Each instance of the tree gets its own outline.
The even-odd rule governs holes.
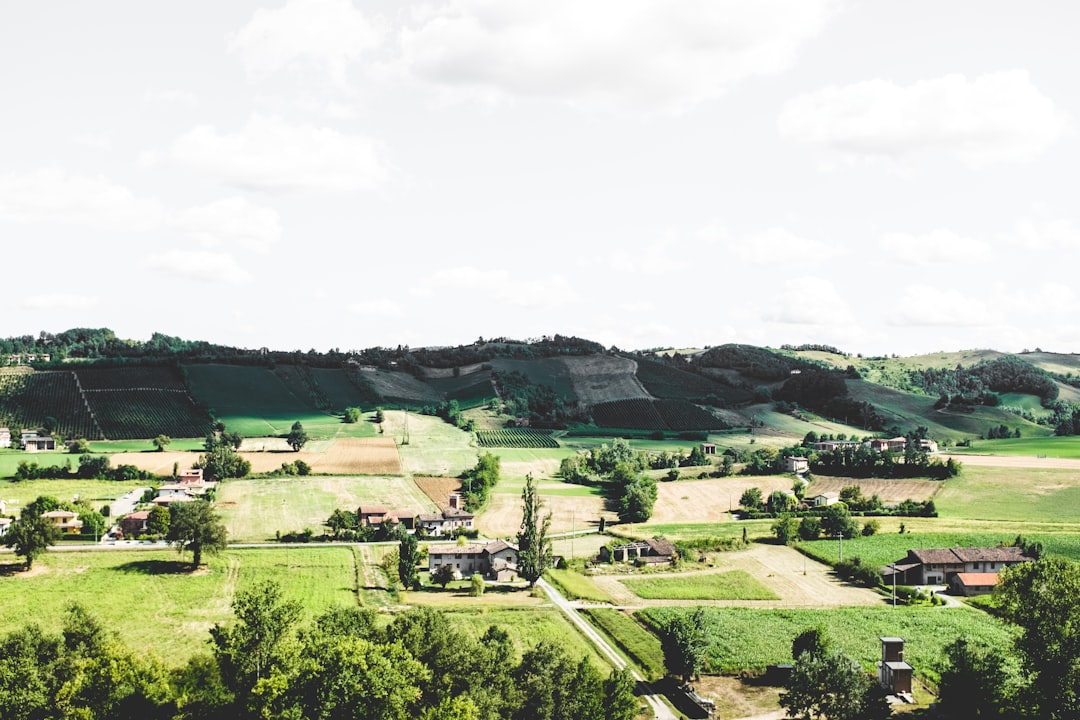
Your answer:
[[[146,523],[148,533],[153,536],[164,537],[168,536],[171,519],[171,512],[165,507],[160,505],[156,505],[149,511]]]
[[[344,423],[352,424],[357,423],[361,417],[361,410],[357,407],[348,407],[344,410],[343,417]]]
[[[946,713],[955,717],[984,718],[999,718],[1004,715],[1017,681],[1006,669],[1006,660],[1000,649],[960,637],[944,647],[945,665],[940,672],[940,705]]]
[[[707,645],[707,636],[705,626],[705,611],[699,607],[691,614],[681,613],[671,618],[665,627],[662,642],[666,667],[670,674],[682,677],[684,681],[688,681],[699,674],[704,662]]]
[[[42,517],[44,510],[40,510],[38,502],[41,498],[23,508],[18,520],[13,523],[4,537],[4,543],[8,548],[13,548],[16,555],[24,558],[26,563],[26,570],[30,570],[34,560],[45,552],[48,547],[56,543],[59,538],[59,531],[49,519]]]
[[[749,512],[756,512],[761,510],[764,505],[764,500],[762,492],[759,487],[750,487],[745,490],[740,497],[739,506]]]
[[[628,484],[623,487],[623,493],[619,501],[619,515],[621,520],[625,522],[646,522],[651,516],[657,496],[657,489],[655,480],[649,476],[643,475],[638,475]]]
[[[300,421],[295,421],[291,427],[290,433],[287,438],[287,444],[292,448],[294,452],[297,452],[308,442],[309,438]]]
[[[67,447],[69,453],[82,455],[89,452],[90,450],[89,442],[84,438],[77,438],[70,441]]]
[[[251,463],[240,456],[233,445],[224,439],[212,434],[205,439],[205,454],[200,456],[193,466],[203,469],[206,477],[211,480],[218,480],[243,477],[250,473]]]
[[[448,583],[455,579],[455,569],[448,563],[444,563],[435,569],[431,576],[431,580],[440,585],[444,590]]]
[[[1044,557],[1034,562],[1020,563],[1003,569],[995,591],[1002,616],[1020,627],[1022,631],[1014,643],[1020,652],[1022,666],[1030,679],[1023,705],[1031,709],[1033,716],[1055,720],[1075,719],[1080,705],[1080,564],[1058,557]]]
[[[815,652],[807,651],[800,654],[795,660],[785,691],[780,695],[780,705],[787,710],[788,717],[800,720],[875,720],[888,717],[891,712],[879,688],[852,658],[836,652]]]
[[[634,693],[636,685],[635,680],[628,669],[613,669],[604,684],[604,703],[605,711],[604,720],[634,720],[640,712],[641,705]]]
[[[784,513],[774,522],[771,529],[774,534],[781,543],[787,545],[797,538],[800,525],[800,519],[788,513]]]
[[[191,551],[193,555],[193,569],[197,569],[201,563],[202,553],[216,554],[225,548],[227,543],[227,532],[223,523],[211,504],[204,500],[197,500],[192,502],[174,503],[170,511],[170,523],[166,539],[173,544],[180,553]]]
[[[480,574],[474,574],[470,580],[470,594],[474,597],[479,597],[483,596],[485,589],[485,582],[483,578]]]
[[[419,560],[418,542],[415,535],[404,533],[400,540],[398,551],[398,577],[406,590],[415,586],[419,583],[419,575],[417,571]]]
[[[831,537],[841,535],[846,539],[855,537],[858,532],[858,525],[851,516],[846,504],[841,501],[828,506],[821,520],[821,528],[826,536]]]
[[[521,530],[518,534],[518,574],[532,586],[552,564],[552,552],[550,540],[547,536],[551,521],[550,511],[541,517],[543,503],[537,492],[535,481],[531,474],[527,474],[522,495],[523,505],[523,515]]]
[[[168,435],[160,434],[152,440],[152,443],[157,450],[157,451],[162,452],[171,444],[171,439]]]

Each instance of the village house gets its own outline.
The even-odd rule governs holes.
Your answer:
[[[20,449],[31,452],[50,450],[55,450],[56,447],[54,438],[48,435],[41,435],[37,431],[25,430],[21,432],[20,441]]]
[[[504,541],[499,540],[485,544],[429,546],[428,551],[428,571],[434,573],[440,566],[449,565],[453,567],[457,578],[479,574],[487,579],[499,581],[510,581],[516,578],[517,562],[517,549]]]
[[[12,524],[14,522],[12,518],[6,517],[0,517],[0,537],[6,535]]]
[[[11,445],[11,436],[9,428],[3,427],[5,428],[0,428],[0,448],[9,448]]]
[[[784,456],[783,461],[784,467],[784,471],[790,473],[802,474],[809,471],[809,463],[808,458],[796,456]]]
[[[809,499],[811,507],[822,507],[832,505],[840,501],[839,494],[835,492],[826,492],[815,495]]]
[[[437,513],[420,513],[417,518],[417,527],[424,530],[430,536],[437,537],[454,534],[458,529],[473,530],[474,515],[465,510],[463,496],[457,493],[449,494],[448,507]]]
[[[1002,568],[1031,560],[1019,547],[1008,546],[1004,547],[929,549],[910,549],[906,557],[881,569],[885,582],[909,585],[933,585],[952,584],[955,576],[962,573],[997,574]]]
[[[62,533],[67,534],[79,533],[83,525],[82,521],[78,519],[78,514],[72,511],[58,510],[43,513],[42,517],[51,521],[54,526]]]
[[[819,452],[840,450],[851,447],[857,447],[860,443],[857,441],[821,441],[810,444],[812,449]]]
[[[717,455],[717,445],[710,443],[701,443],[699,447],[703,455]]]
[[[951,593],[968,597],[988,594],[992,593],[999,579],[998,573],[991,572],[989,573],[958,573],[954,575],[950,584]]]
[[[143,510],[130,513],[122,518],[119,524],[121,531],[125,537],[133,537],[141,534],[147,532],[147,523],[149,515],[149,511]]]
[[[407,530],[414,530],[417,526],[417,520],[419,513],[411,509],[391,509],[381,505],[365,505],[358,508],[357,513],[358,525],[372,527],[388,527],[399,524]]]
[[[677,556],[677,552],[673,544],[666,539],[654,538],[616,546],[615,548],[601,547],[598,557],[601,563],[636,561],[645,564],[658,564],[673,563]]]

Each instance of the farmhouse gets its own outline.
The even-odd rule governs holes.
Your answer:
[[[1017,546],[985,548],[910,549],[906,557],[881,569],[886,582],[895,581],[900,584],[913,585],[952,584],[954,576],[961,573],[996,574],[1004,567],[1032,560]]]
[[[483,545],[476,544],[463,546],[454,545],[430,546],[428,550],[429,572],[434,572],[443,565],[450,565],[454,568],[456,577],[460,577],[479,574],[489,579],[501,581],[513,580],[516,576],[517,560],[517,549],[500,539]]]
[[[458,493],[449,494],[448,506],[439,513],[422,513],[417,516],[417,527],[424,529],[427,534],[436,537],[452,534],[459,529],[471,530],[473,527],[474,515],[465,510],[463,496]]]
[[[11,446],[11,436],[9,428],[3,427],[5,428],[0,428],[0,448],[7,448]]]
[[[839,502],[839,494],[834,492],[826,492],[813,496],[810,500],[813,507],[821,507],[831,505]]]
[[[973,596],[991,594],[999,579],[998,573],[990,573],[958,573],[953,576],[950,586],[953,593],[969,597]]]
[[[78,519],[78,514],[71,511],[57,510],[43,513],[42,517],[51,521],[53,525],[63,533],[76,533],[80,532],[83,525],[82,521]]]
[[[33,452],[47,450],[55,450],[55,439],[48,435],[42,435],[35,431],[22,431],[20,438],[20,448],[27,451]]]
[[[873,439],[869,441],[869,445],[872,450],[876,450],[880,452],[902,452],[906,451],[907,441],[905,437],[896,437],[889,439]]]
[[[615,548],[602,547],[599,552],[599,560],[606,563],[613,562],[637,561],[646,564],[661,564],[673,562],[677,554],[674,545],[666,539],[654,538],[616,546]]]
[[[809,462],[807,458],[795,456],[784,456],[783,460],[785,472],[800,474],[805,473],[809,471]]]
[[[858,446],[860,443],[856,441],[821,441],[810,444],[812,449],[819,452],[840,450],[846,448]]]
[[[124,516],[119,523],[121,531],[125,537],[130,537],[138,535],[147,531],[147,522],[149,515],[149,511],[137,511]]]

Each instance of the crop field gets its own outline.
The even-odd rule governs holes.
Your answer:
[[[217,623],[228,623],[232,619],[230,604],[236,589],[270,578],[281,583],[285,596],[299,601],[310,619],[330,606],[356,604],[354,562],[349,548],[302,548],[292,547],[251,550],[231,549],[209,559],[207,568],[190,574],[190,555],[182,558],[173,550],[115,550],[96,552],[49,552],[35,563],[32,573],[14,572],[22,566],[0,564],[0,593],[5,599],[0,608],[0,632],[12,631],[32,619],[51,632],[59,632],[67,603],[79,602],[115,632],[132,651],[154,653],[169,666],[179,666],[196,652],[206,651],[210,628]],[[145,611],[133,612],[133,602]]]
[[[526,360],[520,360],[505,358],[495,358],[489,363],[497,373],[508,373],[514,371],[522,372],[533,384],[550,386],[556,394],[566,400],[581,400],[577,397],[574,383],[568,366],[558,358],[550,358]]]
[[[956,455],[963,463],[965,455],[1029,456],[1037,460],[1041,457],[1069,459],[1080,459],[1080,436],[1027,437],[989,440],[974,440],[970,447],[950,447],[948,451],[950,455]]]
[[[478,406],[487,402],[496,396],[492,380],[492,374],[490,370],[482,370],[471,373],[464,373],[459,376],[435,377],[426,378],[426,382],[438,391],[445,394],[447,400],[458,400],[461,407],[466,408]]]
[[[700,399],[712,395],[725,398],[734,389],[719,383],[708,377],[661,362],[638,360],[635,372],[636,377],[650,394],[658,398],[670,398],[688,400]],[[747,397],[739,399],[749,399],[749,393],[744,392]]]
[[[0,500],[7,502],[7,514],[17,515],[20,509],[40,496],[52,496],[62,501],[73,501],[76,497],[89,501],[96,510],[137,487],[147,486],[147,483],[138,481],[116,481],[73,479],[55,480],[41,479],[20,481],[0,481]]]
[[[345,370],[337,368],[309,368],[310,376],[313,383],[328,404],[330,411],[341,412],[347,407],[370,407],[372,403],[369,392],[351,380],[349,375]]]
[[[524,428],[509,428],[500,430],[481,430],[476,433],[478,446],[482,448],[558,448],[559,444],[552,436],[551,431],[539,430]]]
[[[186,391],[186,386],[178,368],[170,365],[126,365],[119,367],[103,367],[91,365],[89,366],[77,366],[74,371],[84,391],[89,390],[149,389]]]
[[[620,581],[635,594],[646,599],[699,600],[776,600],[780,597],[743,570],[733,570],[718,573],[698,574],[669,577],[656,576],[625,579]]]
[[[466,469],[475,466],[478,456],[477,450],[472,444],[472,435],[448,424],[437,417],[387,410],[385,414],[384,431],[383,437],[391,438],[398,443],[402,465],[406,473],[423,476],[457,476]]]
[[[0,426],[15,429],[39,428],[45,424],[46,418],[51,417],[57,421],[56,429],[63,437],[95,439],[102,437],[101,429],[97,425],[86,406],[78,387],[74,373],[54,371],[43,372],[3,369],[0,372]]]
[[[657,636],[643,627],[630,615],[619,610],[599,609],[586,609],[581,611],[593,625],[597,627],[635,664],[641,669],[648,680],[660,679],[666,674],[666,667],[662,646]]]
[[[104,441],[89,441],[90,451],[94,453],[111,454],[126,452],[157,452],[156,448],[152,443],[151,439],[138,439],[134,440]],[[205,437],[196,438],[172,438],[168,448],[173,451],[189,450],[194,451],[200,451],[204,449]]]
[[[980,520],[1008,520],[1030,522],[1080,523],[1080,469],[1025,469],[1020,472],[1009,468],[965,466],[959,476],[947,480],[935,501],[939,514],[944,517]]]
[[[591,578],[571,570],[562,570],[551,568],[545,572],[545,578],[558,587],[568,599],[580,599],[603,603],[611,603],[612,599],[610,595],[598,587]]]
[[[443,400],[442,394],[431,386],[408,373],[395,371],[375,370],[373,371],[362,371],[362,378],[370,383],[377,393],[391,403],[400,403],[404,405],[418,406],[437,403]]]
[[[558,482],[538,482],[538,492],[544,503],[545,512],[550,511],[552,515],[551,532],[566,532],[575,529],[581,530],[598,524],[602,515],[609,523],[617,519],[617,514],[612,510],[606,509],[604,499],[594,494],[595,490],[582,486],[573,486]],[[522,514],[520,485],[504,479],[500,481],[496,491],[491,494],[487,505],[476,519],[476,524],[482,532],[491,537],[512,537],[520,530]],[[564,489],[571,491],[563,494]]]
[[[204,437],[212,428],[212,421],[207,414],[196,407],[184,390],[149,389],[86,390],[84,394],[91,407],[105,437],[111,439],[153,438],[160,434],[181,438]]]
[[[414,482],[420,491],[425,495],[441,510],[447,509],[449,506],[448,495],[460,491],[461,481],[456,478],[432,477],[415,477]]]
[[[436,512],[436,506],[410,479],[398,477],[379,477],[310,476],[281,478],[232,480],[222,484],[218,491],[217,505],[229,531],[230,540],[238,542],[256,542],[273,541],[276,532],[299,531],[309,527],[318,534],[324,530],[322,525],[336,508],[354,510],[362,504],[381,504],[393,508],[414,509],[418,512]]]
[[[648,524],[693,523],[720,523],[730,521],[729,510],[737,509],[741,494],[750,487],[759,487],[766,498],[775,490],[790,491],[792,483],[790,478],[783,476],[765,476],[755,477],[733,476],[727,478],[692,480],[681,480],[674,482],[660,482],[657,487],[658,493],[653,514]]]
[[[559,362],[564,364],[575,394],[581,403],[588,405],[610,401],[634,398],[649,398],[648,394],[634,375],[637,366],[636,362],[627,358],[605,355],[590,355],[560,358]]]
[[[942,660],[942,647],[958,637],[983,641],[993,647],[1003,647],[1012,643],[1012,631],[1003,623],[981,612],[965,608],[919,607],[883,607],[872,608],[834,608],[826,610],[757,610],[737,608],[705,608],[705,624],[708,640],[706,672],[738,672],[745,669],[764,670],[768,665],[791,663],[791,641],[800,632],[818,626],[824,627],[837,649],[859,660],[868,672],[880,658],[879,636],[897,636],[905,638],[904,659],[914,667],[917,675],[937,681]],[[658,607],[638,611],[637,617],[655,628],[663,627],[668,618],[695,611],[687,608]]]
[[[806,490],[806,498],[825,493],[839,493],[844,488],[850,486],[858,486],[867,499],[877,494],[885,505],[894,505],[908,499],[924,502],[936,496],[946,486],[947,482],[922,479],[862,479],[814,475],[812,483]]]
[[[666,400],[657,400],[653,403],[668,429],[675,431],[711,429],[722,429],[727,425],[710,413],[687,401],[676,399],[668,399]]]
[[[662,430],[667,429],[667,425],[652,401],[645,398],[638,398],[600,403],[592,406],[591,410],[594,422],[601,427],[647,430]]]

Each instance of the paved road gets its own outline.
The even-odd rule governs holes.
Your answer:
[[[627,664],[603,636],[577,613],[571,603],[544,579],[540,579],[537,583],[544,591],[551,600],[596,647],[617,669],[627,668]],[[660,695],[650,694],[641,696],[653,711],[656,720],[677,720],[677,717]],[[630,667],[631,676],[645,688],[649,688],[641,675]]]

